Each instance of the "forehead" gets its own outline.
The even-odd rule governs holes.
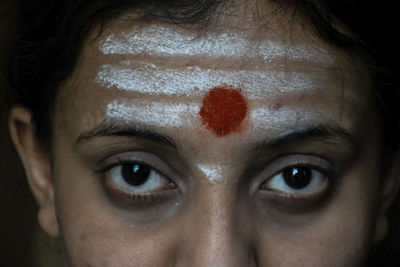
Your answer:
[[[268,116],[271,121],[290,118],[294,122],[298,122],[300,117],[305,121],[309,113],[321,114],[327,111],[322,108],[335,110],[333,117],[342,112],[337,110],[340,101],[347,104],[340,107],[344,110],[361,107],[366,102],[369,85],[365,78],[360,79],[365,73],[363,68],[351,62],[350,56],[329,46],[299,24],[287,24],[273,21],[263,27],[244,22],[244,26],[222,23],[213,27],[198,29],[170,24],[129,22],[116,20],[108,25],[99,37],[87,43],[72,79],[71,86],[66,86],[65,91],[73,95],[74,107],[96,105],[90,112],[94,115],[82,120],[82,127],[102,118],[106,115],[119,119],[129,120],[132,115],[157,126],[161,125],[160,121],[168,121],[172,127],[181,126],[183,113],[195,113],[202,99],[211,88],[219,86],[228,86],[239,89],[251,103],[250,119],[254,122],[258,118]],[[290,111],[281,106],[295,108],[294,112]]]
[[[311,87],[312,79],[328,80],[355,82],[366,81],[365,69],[356,59],[324,42],[313,33],[307,30],[301,22],[284,23],[271,20],[263,26],[244,22],[242,27],[237,21],[231,26],[224,23],[199,29],[177,25],[154,23],[129,22],[116,20],[108,25],[99,37],[87,43],[74,78],[78,79],[84,68],[85,79],[90,74],[96,73],[96,79],[102,86],[109,87],[115,86],[115,77],[118,76],[120,81],[119,89],[130,91],[134,87],[146,80],[146,85],[158,80],[158,90],[167,84],[159,78],[163,77],[172,83],[170,87],[174,87],[173,94],[178,95],[187,92],[187,88],[176,80],[186,81],[187,84],[195,82],[209,88],[211,84],[229,84],[242,87],[248,87],[248,81],[255,81],[256,84],[263,83],[263,87],[273,91],[287,92],[294,91],[298,88]],[[148,93],[155,90],[147,86]],[[178,79],[170,79],[173,75]],[[132,72],[125,72],[130,68]],[[159,75],[154,75],[155,70]],[[362,79],[356,80],[363,75]],[[192,75],[195,71],[196,77]]]
[[[306,42],[288,43],[277,38],[263,37],[264,33],[260,31],[256,36],[245,31],[226,29],[222,31],[196,32],[166,25],[148,25],[129,28],[129,31],[112,31],[99,41],[98,50],[101,55],[97,57],[101,66],[98,71],[96,79],[102,86],[109,87],[115,86],[122,90],[173,95],[200,94],[216,85],[222,85],[226,84],[243,89],[257,97],[261,97],[270,92],[294,92],[307,87],[311,88],[313,83],[330,78],[336,80],[340,80],[340,71],[334,64],[335,58],[327,48],[318,43],[312,42]],[[194,87],[196,92],[190,92]]]

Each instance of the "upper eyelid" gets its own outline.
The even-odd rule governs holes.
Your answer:
[[[115,162],[110,162],[109,164],[105,164],[105,165],[102,170],[103,172],[111,169],[117,166],[123,166],[123,165],[136,163],[139,164],[146,165],[152,169],[154,171],[155,171],[168,178],[168,175],[164,174],[164,173],[159,167],[155,166],[157,164],[153,164],[148,162],[144,160],[136,159],[122,159],[117,156]]]
[[[320,173],[325,176],[329,179],[332,179],[336,176],[334,175],[333,175],[331,170],[329,169],[320,168],[319,166],[310,164],[303,164],[300,163],[296,164],[292,164],[285,167],[276,172],[268,177],[264,182],[265,183],[269,181],[277,175],[282,173],[285,169],[289,168],[300,167],[307,167],[312,169]]]
[[[109,170],[115,167],[120,166],[127,164],[137,163],[140,164],[146,165],[152,168],[152,169],[156,169],[154,167],[146,162],[144,162],[137,160],[124,160],[117,158],[115,162],[113,163],[103,164],[106,165],[102,167],[97,171],[102,172],[104,172]]]
[[[133,162],[139,162],[156,168],[152,162],[153,161],[159,162],[159,163],[164,165],[162,159],[161,159],[156,155],[152,153],[144,151],[138,150],[140,151],[129,151],[118,153],[112,154],[101,160],[100,163],[102,165],[109,165],[115,163],[122,162],[126,163]]]
[[[118,157],[120,161],[128,163],[133,162],[138,162],[147,165],[164,177],[168,180],[176,184],[180,191],[187,191],[187,180],[185,176],[182,176],[182,173],[178,171],[166,161],[153,153],[141,151],[133,151],[131,152],[124,152],[119,154],[115,154],[102,161],[101,165],[99,166],[98,170],[106,170],[104,171],[99,171],[95,172],[102,176],[107,169],[107,166],[118,165],[117,159]],[[157,163],[147,161],[150,157],[158,162]],[[139,154],[148,158],[147,159],[139,158]]]
[[[280,173],[284,171],[285,169],[299,167],[303,167],[310,168],[316,171],[323,173],[327,172],[327,170],[316,165],[304,163],[298,163],[296,164],[291,164],[287,166],[284,167],[278,171],[274,174],[271,176],[275,176],[275,175]]]
[[[276,173],[286,168],[299,165],[306,166],[304,165],[320,168],[319,165],[323,165],[322,169],[327,168],[333,165],[331,161],[325,158],[318,155],[312,154],[285,154],[268,161],[264,170],[271,166],[275,165],[273,173]]]
[[[336,174],[334,172],[335,166],[329,161],[323,158],[319,157],[315,155],[301,154],[287,155],[280,157],[268,162],[263,169],[255,174],[255,178],[250,179],[254,179],[253,186],[249,189],[254,192],[259,186],[269,180],[274,176],[286,168],[297,166],[309,166],[316,169],[321,172],[325,175],[330,176],[327,178],[336,178]]]

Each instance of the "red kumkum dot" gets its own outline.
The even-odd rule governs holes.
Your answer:
[[[232,131],[238,131],[242,122],[245,118],[247,113],[247,103],[245,99],[242,95],[239,89],[236,89],[232,87],[215,87],[207,94],[203,100],[203,104],[200,110],[201,122],[218,137],[229,135]]]

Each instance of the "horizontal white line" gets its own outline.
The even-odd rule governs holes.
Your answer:
[[[127,123],[136,123],[151,126],[165,128],[172,128],[198,124],[200,127],[200,119],[199,115],[200,105],[192,103],[185,104],[183,103],[175,103],[169,104],[160,102],[148,101],[148,102],[137,100],[130,101],[124,100],[115,100],[107,105],[106,114],[108,118],[126,122]],[[305,121],[309,121],[312,116],[311,111],[285,109],[281,109],[277,111],[272,111],[265,107],[261,107],[250,110],[249,121],[249,126],[256,129],[265,130],[270,126],[276,127],[283,126],[287,128],[288,125],[294,125],[299,122]]]
[[[256,41],[246,38],[245,34],[229,33],[210,34],[205,37],[197,37],[186,32],[171,28],[157,25],[152,25],[145,28],[138,28],[128,33],[123,32],[118,34],[112,34],[106,37],[100,44],[99,48],[102,53],[107,54],[134,55],[143,54],[154,56],[182,56],[213,57],[215,58],[222,57],[254,59],[261,59],[268,61],[277,58],[285,58],[297,60],[303,60],[319,62],[332,62],[332,59],[327,52],[320,48],[315,46],[311,46],[283,44],[271,41]]]
[[[107,105],[107,117],[124,121],[128,123],[135,122],[146,125],[164,127],[180,127],[189,119],[187,115],[196,114],[200,111],[199,105],[191,104],[168,104],[156,102],[150,102],[146,103],[137,101],[131,102],[119,101],[115,100]]]
[[[276,111],[271,111],[270,109],[261,107],[263,108],[257,108],[250,111],[250,125],[254,128],[260,130],[266,130],[268,127],[281,128],[279,127],[286,128],[289,126],[295,127],[299,123],[310,122],[312,118],[318,114],[309,110],[299,109],[293,109],[283,108]]]
[[[100,67],[97,74],[96,81],[102,86],[109,88],[117,88],[121,90],[143,93],[153,95],[182,96],[201,96],[214,87],[227,85],[242,89],[245,95],[249,98],[263,98],[272,92],[296,92],[317,89],[317,84],[327,77],[313,75],[313,76],[301,73],[272,72],[262,71],[248,71],[244,70],[232,71],[205,69],[193,66],[181,70],[177,69],[167,69],[151,64],[142,64],[130,67],[118,66],[112,66],[107,64]]]

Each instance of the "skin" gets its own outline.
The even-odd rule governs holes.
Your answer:
[[[219,31],[230,33],[244,32],[246,38],[256,43],[271,41],[292,45],[317,47],[335,59],[330,62],[318,62],[300,59],[280,58],[264,61],[245,58],[225,58],[172,56],[165,58],[136,55],[103,55],[98,47],[107,35],[130,31],[138,22],[115,21],[107,25],[100,37],[87,43],[74,72],[62,88],[55,103],[53,140],[50,153],[36,144],[30,120],[30,112],[22,108],[14,108],[10,118],[10,130],[25,166],[32,190],[40,205],[39,222],[48,235],[60,237],[67,266],[345,266],[362,266],[371,245],[381,240],[386,232],[386,211],[397,189],[397,169],[389,168],[383,175],[380,171],[380,124],[373,106],[371,87],[364,68],[356,59],[326,44],[302,26],[299,17],[287,24],[285,15],[275,15],[266,26],[260,22],[253,8],[239,9],[230,13],[236,16],[222,16],[217,25],[203,31],[186,30],[200,38]],[[232,71],[257,69],[264,72],[279,71],[289,74],[300,73],[327,77],[316,81],[315,88],[306,88],[295,93],[281,93],[271,88],[265,88],[264,97],[253,100],[251,88],[240,88],[249,102],[249,112],[258,108],[264,109],[270,117],[247,118],[241,131],[219,138],[201,124],[198,113],[190,111],[179,127],[150,125],[130,119],[118,120],[107,115],[107,104],[122,100],[128,105],[157,101],[163,104],[192,104],[201,107],[203,96],[176,97],[129,92],[100,85],[95,79],[101,65],[108,64],[120,66],[125,59],[158,64],[180,70],[189,66]],[[159,193],[143,201],[129,199],[112,179],[121,173],[115,170],[120,160],[142,160],[162,173],[162,188],[156,188]],[[271,183],[287,166],[311,165],[321,183],[309,194],[283,193],[282,183]],[[118,129],[141,127],[169,138],[174,146],[123,134],[102,136],[97,130],[110,123]],[[287,134],[317,126],[342,129],[352,135],[351,139],[335,134],[316,136],[309,135],[300,140],[286,140],[271,146],[270,141]],[[269,13],[273,7],[265,6],[261,11]],[[177,26],[167,25],[172,29],[183,30]],[[259,143],[265,144],[253,149]]]

